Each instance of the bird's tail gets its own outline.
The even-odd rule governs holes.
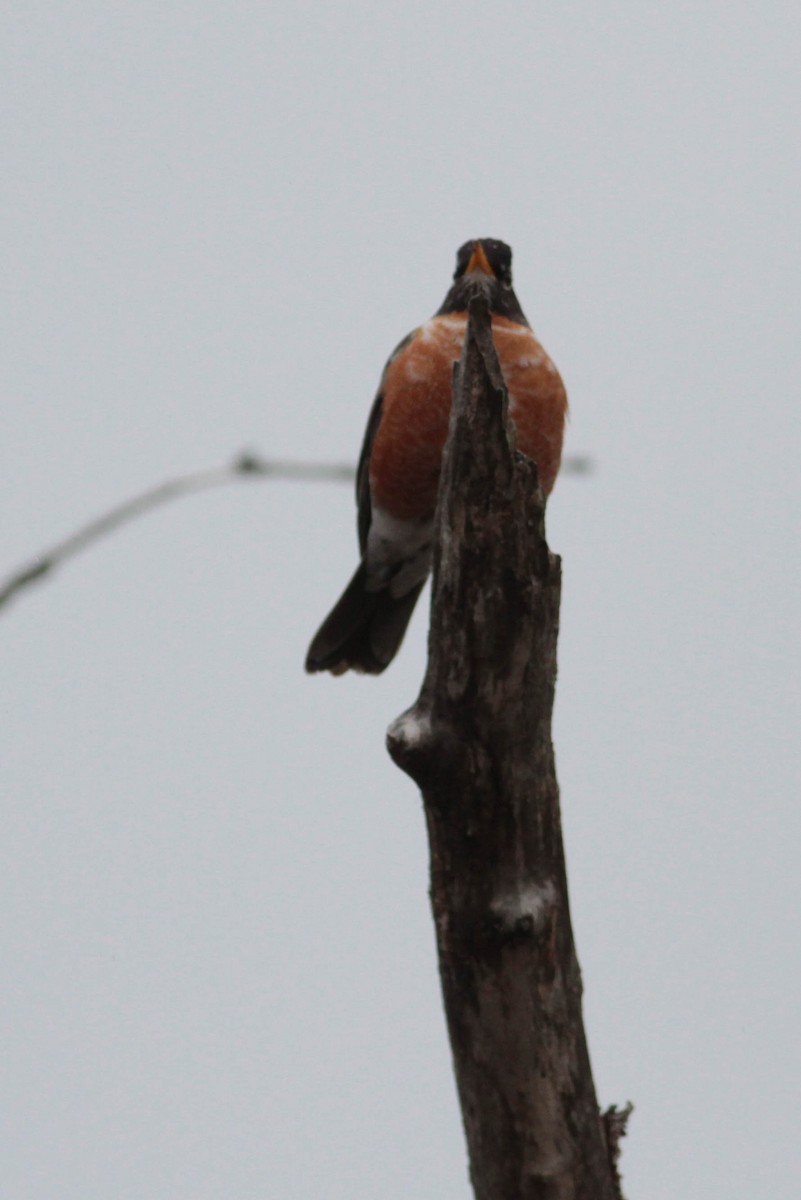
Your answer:
[[[388,588],[378,591],[367,591],[365,565],[361,563],[341,597],[316,634],[309,649],[305,664],[307,672],[329,671],[337,676],[349,669],[370,674],[379,674],[389,665],[399,648],[424,581],[399,598],[392,597]]]

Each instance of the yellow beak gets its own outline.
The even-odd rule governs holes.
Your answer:
[[[466,269],[466,274],[476,271],[480,271],[485,274],[494,277],[494,273],[488,261],[481,242],[476,242]]]

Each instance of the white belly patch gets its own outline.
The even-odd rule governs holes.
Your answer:
[[[369,591],[379,591],[389,587],[390,594],[396,598],[401,597],[426,578],[431,565],[431,543],[433,524],[432,520],[420,521],[397,520],[378,507],[374,507],[366,546],[365,563],[367,574],[367,587]]]

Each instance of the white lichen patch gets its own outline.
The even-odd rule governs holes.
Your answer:
[[[401,744],[407,748],[414,749],[425,743],[430,738],[431,732],[430,722],[426,717],[420,716],[410,710],[400,716],[390,725],[387,735],[393,742]]]
[[[496,897],[492,905],[494,915],[510,927],[518,926],[522,921],[530,922],[532,932],[540,932],[546,927],[557,901],[557,892],[553,883],[549,880],[540,885],[530,884]]]

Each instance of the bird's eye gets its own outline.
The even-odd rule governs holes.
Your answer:
[[[454,279],[457,279],[465,273],[473,248],[473,242],[467,242],[457,251],[456,268],[454,274]]]
[[[481,241],[489,262],[499,282],[504,286],[511,286],[511,262],[512,256],[510,247],[500,240],[487,238]]]
[[[507,284],[511,283],[511,254],[505,247],[502,252],[498,254],[498,268],[497,272],[499,278],[503,283]]]

